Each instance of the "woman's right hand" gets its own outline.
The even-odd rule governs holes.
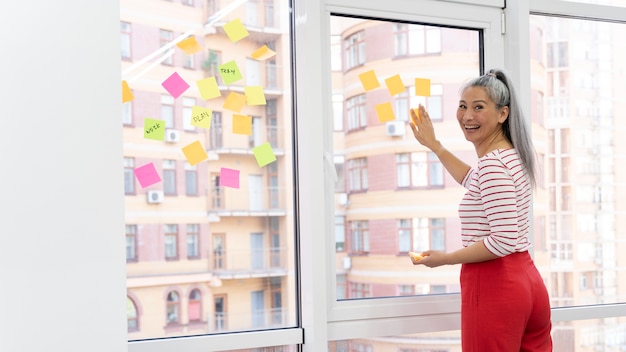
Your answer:
[[[439,145],[439,141],[436,138],[433,127],[432,122],[426,110],[421,103],[417,109],[410,109],[411,119],[410,126],[417,141],[424,146],[433,151]]]

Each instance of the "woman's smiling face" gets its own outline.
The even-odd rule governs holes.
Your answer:
[[[490,144],[498,141],[504,136],[502,128],[502,124],[508,116],[508,107],[498,108],[495,102],[490,99],[483,87],[476,87],[472,86],[465,89],[462,93],[457,110],[457,119],[464,134],[466,139],[474,144],[476,149],[489,149]]]

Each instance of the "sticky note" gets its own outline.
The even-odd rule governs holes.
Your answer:
[[[162,181],[153,163],[149,163],[134,169],[133,172],[141,187],[144,188],[159,182]]]
[[[265,166],[277,160],[269,142],[267,142],[253,148],[253,153],[255,157],[259,167]]]
[[[419,109],[415,108],[417,109],[410,109],[410,116],[413,123],[417,125],[418,121],[421,122],[421,117],[419,113]]]
[[[237,62],[233,60],[219,66],[219,72],[225,83],[228,85],[239,80],[243,78],[243,77],[236,63]]]
[[[374,70],[370,70],[360,74],[359,77],[364,88],[367,91],[377,88],[381,85],[380,84]]]
[[[406,91],[406,89],[400,75],[398,74],[393,76],[386,79],[385,82],[389,91],[389,93],[393,96],[402,93]]]
[[[203,146],[201,145],[200,141],[196,141],[182,148],[183,153],[185,156],[188,162],[191,166],[195,165],[207,159],[208,155],[205,150]]]
[[[144,138],[149,139],[163,141],[165,138],[165,120],[146,118],[144,120]]]
[[[175,98],[177,98],[183,93],[191,86],[177,73],[175,72],[167,78],[162,84],[163,87]]]
[[[191,55],[198,52],[202,50],[202,48],[197,41],[195,37],[196,36],[191,36],[176,44],[185,54],[190,55]]]
[[[122,80],[122,102],[125,103],[134,99],[134,96],[127,82],[128,81]]]
[[[246,102],[246,96],[242,94],[235,92],[231,92],[227,97],[223,105],[224,108],[235,112],[240,112],[245,104]]]
[[[221,96],[221,91],[220,93],[219,87],[217,83],[216,77],[209,77],[204,79],[196,81],[202,100],[206,100],[214,98]]]
[[[250,116],[234,114],[233,117],[233,121],[232,132],[235,134],[252,135],[252,117]]]
[[[375,106],[379,121],[381,122],[385,122],[395,120],[395,114],[394,114],[392,106],[390,102],[385,102],[387,103],[378,104]]]
[[[196,127],[202,127],[200,128],[210,129],[212,120],[212,109],[205,108],[198,106],[193,106],[191,114],[191,124]]]
[[[226,168],[222,167],[220,170],[220,185],[222,186],[234,188],[239,188],[239,179],[240,171],[238,170]]]
[[[244,91],[247,101],[246,100],[247,105],[266,105],[266,101],[263,88],[262,86],[245,86]]]
[[[263,45],[263,46],[254,51],[251,55],[251,59],[252,58],[259,61],[266,60],[277,54],[272,50],[267,47],[267,45]]]
[[[429,79],[419,78],[415,78],[415,95],[418,96],[422,96],[429,97],[430,95],[430,88],[431,84]]]
[[[223,26],[224,31],[225,31],[229,38],[232,42],[236,42],[248,36],[250,34],[243,25],[240,19],[234,19]]]

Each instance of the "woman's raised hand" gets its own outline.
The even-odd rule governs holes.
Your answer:
[[[417,109],[410,109],[411,119],[410,126],[413,132],[414,136],[419,143],[432,150],[440,144],[436,139],[433,126],[427,111],[421,103]]]

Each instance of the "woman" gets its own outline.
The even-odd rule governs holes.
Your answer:
[[[462,351],[467,352],[552,351],[550,308],[547,290],[528,252],[531,246],[529,239],[531,195],[535,182],[534,154],[528,130],[512,85],[507,75],[502,70],[491,70],[486,74],[472,80],[463,87],[457,111],[457,119],[466,139],[473,144],[479,159],[476,167],[472,168],[445,149],[436,138],[432,123],[425,108],[419,105],[419,116],[413,110],[411,127],[418,142],[432,151],[455,180],[468,189],[459,206],[463,248],[453,252],[446,252],[429,250],[422,253],[423,259],[412,259],[414,264],[434,267],[445,265],[462,264],[460,277],[462,306],[461,311]]]

